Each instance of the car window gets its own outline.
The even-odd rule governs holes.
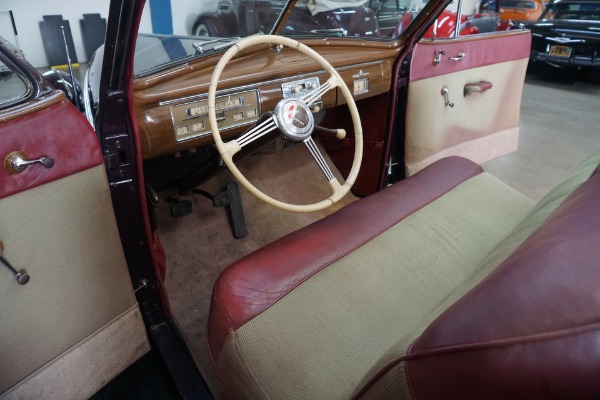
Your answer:
[[[437,19],[435,24],[424,35],[425,38],[452,38],[457,36],[463,36],[481,34],[487,34],[494,32],[508,30],[512,26],[509,21],[500,21],[498,9],[499,5],[496,0],[481,1],[479,0],[464,0],[462,1],[454,1],[450,3]]]
[[[593,3],[583,2],[581,3],[550,3],[545,13],[542,18],[548,20],[555,19],[566,20],[564,19],[577,20],[600,20],[600,3]]]
[[[384,41],[397,39],[430,0],[298,0],[294,3],[281,0],[211,0],[199,2],[194,0],[173,0],[157,7],[155,2],[146,2],[139,29],[134,66],[136,77],[162,70],[189,60],[224,50],[240,38],[259,33],[267,34],[276,32],[281,35],[298,38],[309,37],[350,37]],[[283,14],[288,7],[291,12]]]
[[[536,9],[536,3],[532,1],[514,0],[500,0],[500,6],[505,7],[515,8],[532,9]]]
[[[5,108],[18,102],[28,96],[30,92],[30,86],[27,81],[18,73],[9,68],[5,63],[0,60],[0,109]]]
[[[189,59],[202,57],[219,51],[223,51],[241,38],[258,33],[276,33],[293,38],[320,37],[360,38],[368,40],[387,41],[397,39],[415,19],[430,0],[298,0],[294,3],[281,0],[212,0],[201,2],[189,0],[173,0],[159,9],[152,5],[157,2],[146,2],[140,26],[135,56],[134,69],[136,76],[146,75],[184,62]],[[509,29],[508,25],[499,24],[497,0],[458,0],[452,2],[438,19],[437,29],[432,28],[425,34],[425,38],[444,38],[455,37],[457,32],[458,4],[461,8],[458,30],[460,36]]]

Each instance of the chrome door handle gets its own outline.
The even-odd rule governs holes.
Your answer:
[[[465,58],[466,57],[466,53],[461,51],[461,53],[460,51],[456,57],[450,57],[450,60],[457,61],[459,61]]]
[[[17,271],[8,261],[3,255],[4,245],[2,241],[0,241],[0,264],[3,264],[6,268],[10,270],[19,285],[24,285],[28,283],[31,277],[23,270]]]
[[[39,157],[39,158],[30,160],[26,158],[28,157],[21,151],[13,151],[7,155],[4,159],[4,166],[5,170],[11,174],[16,174],[21,172],[25,170],[28,166],[36,164],[41,164],[44,168],[48,169],[53,167],[55,162],[52,158],[45,155]]]

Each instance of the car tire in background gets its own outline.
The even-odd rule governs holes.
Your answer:
[[[198,17],[192,26],[191,35],[203,37],[232,37],[238,35],[238,24],[236,15],[232,12],[225,13],[207,16],[206,14]]]
[[[213,31],[212,33],[211,31],[206,23],[205,20],[207,19],[203,18],[196,21],[193,26],[191,34],[194,36],[206,37],[215,36]]]

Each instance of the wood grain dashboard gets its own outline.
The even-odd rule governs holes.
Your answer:
[[[173,154],[205,145],[213,142],[206,116],[206,103],[209,81],[219,55],[190,62],[134,81],[134,98],[142,145],[144,159]],[[262,113],[273,110],[278,101],[283,98],[283,90],[290,91],[290,87],[309,88],[317,78],[321,85],[329,78],[323,69],[307,56],[287,47],[277,52],[272,46],[256,46],[238,54],[226,67],[220,78],[217,94],[219,124],[223,138],[235,137],[250,127]],[[390,88],[393,64],[399,50],[396,42],[372,42],[347,39],[343,41],[326,40],[313,43],[305,42],[329,61],[338,71],[354,96],[356,101],[388,92]],[[322,95],[320,107],[326,109],[345,103],[343,97],[338,95],[337,90],[331,90]]]

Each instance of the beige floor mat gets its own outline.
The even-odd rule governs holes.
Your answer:
[[[198,195],[187,197],[193,201],[193,214],[177,219],[171,218],[164,200],[159,211],[159,231],[167,256],[167,269],[166,286],[173,314],[208,384],[214,392],[218,390],[214,371],[210,362],[205,341],[205,329],[213,284],[219,273],[230,264],[247,254],[291,232],[322,218],[356,199],[353,195],[348,195],[339,203],[327,210],[315,213],[293,213],[277,209],[260,201],[240,186],[241,194],[249,236],[234,240],[224,208],[213,208],[210,200]],[[251,182],[269,195],[279,200],[300,204],[314,203],[330,196],[331,190],[319,168],[304,145],[297,145],[282,150],[256,155],[240,162],[240,169]],[[198,187],[213,194],[226,185],[233,178],[227,170]],[[342,178],[324,152],[321,151],[341,183]]]

